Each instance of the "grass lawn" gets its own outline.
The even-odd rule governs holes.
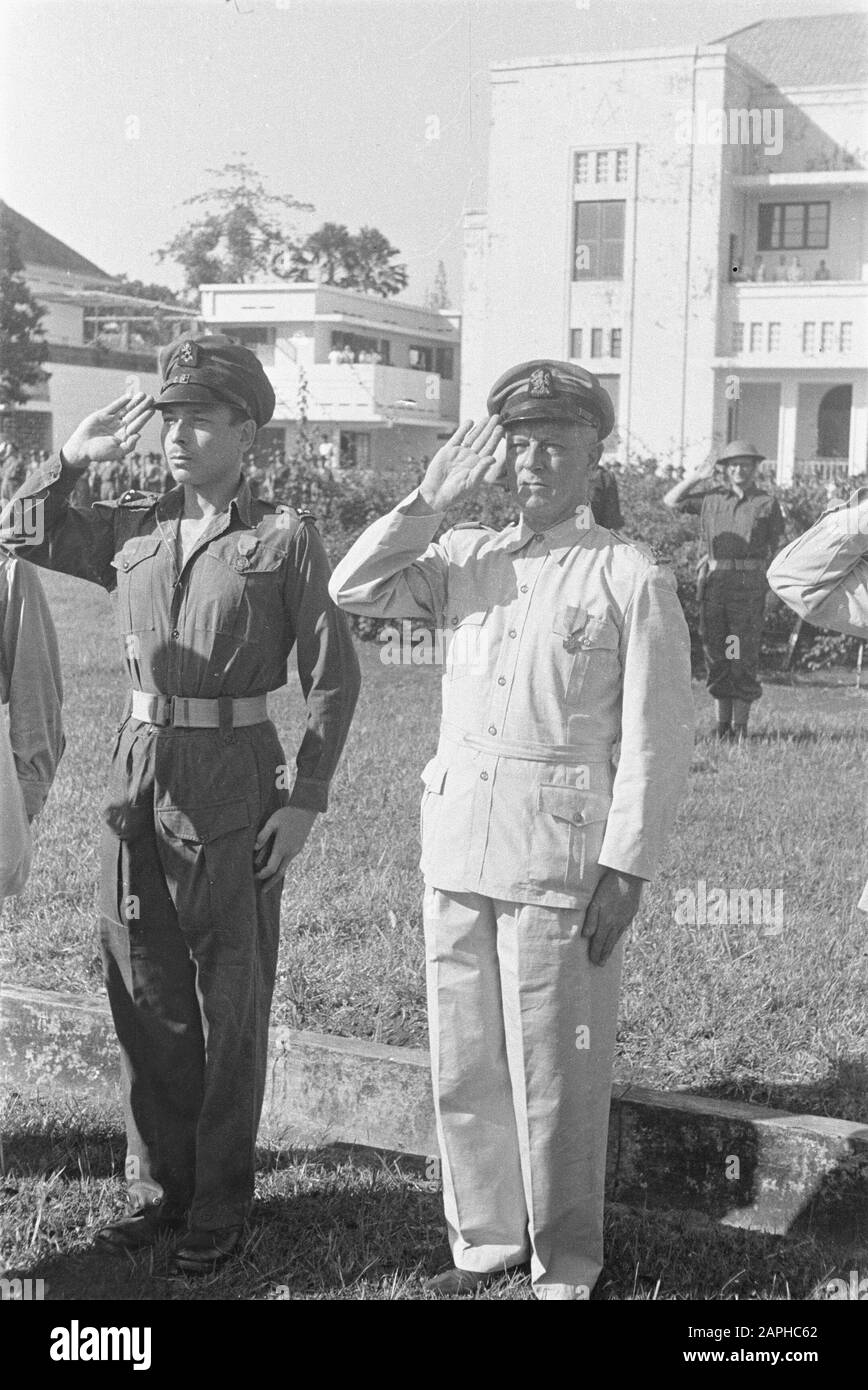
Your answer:
[[[866,991],[868,968],[864,917],[854,909],[866,873],[863,747],[867,693],[856,693],[852,673],[769,679],[746,747],[719,747],[707,737],[713,712],[700,684],[696,686],[698,737],[690,786],[661,875],[649,889],[627,953],[617,1064],[618,1076],[652,1086],[756,1101],[794,1110],[866,1120]],[[425,1044],[425,1029],[418,837],[419,772],[434,749],[439,713],[437,670],[384,666],[376,643],[360,644],[364,681],[360,705],[333,789],[333,810],[318,822],[283,891],[283,939],[273,1021],[396,1044]],[[50,574],[44,579],[61,640],[66,688],[67,752],[39,830],[37,852],[28,889],[4,909],[2,978],[54,990],[101,990],[94,931],[99,799],[125,691],[109,600],[100,589]],[[783,931],[774,937],[755,925],[685,927],[674,920],[681,894],[701,881],[713,888],[782,891]],[[291,762],[302,728],[300,696],[294,683],[275,700],[275,718]],[[419,1187],[419,1211],[435,1210],[423,1187]],[[302,1180],[290,1163],[279,1182]]]
[[[168,1276],[170,1245],[166,1241],[134,1258],[104,1254],[90,1248],[94,1228],[122,1211],[124,1141],[114,1116],[77,1102],[23,1100],[12,1096],[5,1104],[6,1168],[0,1201],[3,1247],[0,1265],[5,1276],[44,1280],[47,1300],[284,1300],[372,1301],[429,1299],[421,1280],[449,1262],[436,1184],[425,1180],[421,1165],[361,1150],[295,1151],[274,1147],[259,1151],[256,1207],[238,1260],[204,1280]],[[828,1281],[848,1275],[868,1254],[865,1248],[844,1248],[810,1232],[777,1237],[706,1225],[686,1216],[640,1213],[613,1204],[606,1213],[606,1266],[592,1297],[596,1300],[822,1300]],[[532,1300],[528,1276],[512,1274],[473,1296],[483,1301]]]

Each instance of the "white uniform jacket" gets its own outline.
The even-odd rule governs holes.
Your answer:
[[[523,519],[498,533],[476,525],[456,527],[434,541],[442,514],[407,516],[403,510],[419,496],[417,492],[365,531],[335,569],[329,589],[337,605],[361,615],[423,620],[444,634],[443,720],[438,751],[423,771],[422,870],[432,888],[573,909],[588,904],[603,865],[649,879],[653,876],[685,784],[694,731],[688,632],[672,576],[642,549],[594,523],[587,507],[540,536]]]
[[[785,547],[773,560],[767,575],[770,586],[790,608],[813,624],[868,640],[868,487],[855,491],[848,500],[827,510],[812,527]],[[868,885],[867,881],[858,905],[862,911],[868,912]]]

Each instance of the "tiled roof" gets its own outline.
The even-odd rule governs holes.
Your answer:
[[[26,266],[36,265],[58,269],[82,276],[88,276],[97,280],[110,281],[113,277],[6,204],[0,201],[0,207],[9,217],[18,236],[18,241],[21,258]]]
[[[868,81],[868,16],[864,13],[837,14],[763,20],[717,40],[761,73],[776,86],[794,88],[831,85],[859,85]]]

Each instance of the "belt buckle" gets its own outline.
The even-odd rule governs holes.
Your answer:
[[[157,712],[157,717],[155,721],[162,727],[172,726],[174,719],[174,697],[168,696],[160,697]]]

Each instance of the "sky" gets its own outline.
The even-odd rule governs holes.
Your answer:
[[[400,250],[411,276],[404,298],[421,303],[443,259],[453,307],[460,307],[462,217],[466,211],[485,208],[489,64],[524,57],[705,43],[766,17],[859,10],[865,0],[687,0],[270,0],[0,0],[0,197],[108,272],[181,287],[180,268],[154,255],[193,216],[183,201],[215,181],[206,173],[243,154],[272,191],[313,203],[316,210],[295,219],[301,233],[328,221],[378,227]]]

